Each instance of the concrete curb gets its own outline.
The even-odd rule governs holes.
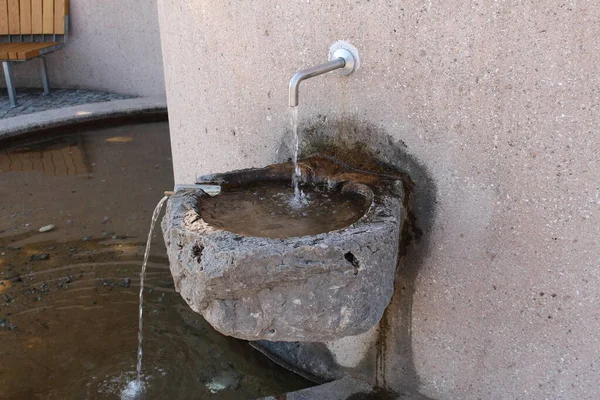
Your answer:
[[[258,399],[256,400],[393,400],[397,399],[408,400],[433,400],[418,393],[402,389],[397,392],[379,388],[375,388],[359,378],[351,376],[345,376],[337,380],[320,385],[297,391],[274,396],[270,396]]]
[[[347,376],[338,380],[298,391],[275,397],[273,396],[266,397],[258,400],[279,400],[283,399],[288,400],[314,400],[318,399],[327,400],[346,400],[352,395],[365,393],[367,394],[371,393],[373,389],[372,386],[360,380]]]
[[[135,115],[142,115],[165,114],[167,110],[166,100],[158,98],[136,98],[129,99],[87,104],[44,111],[1,120],[0,125],[0,140],[6,139],[30,132],[62,126],[94,121],[111,118],[125,117]]]

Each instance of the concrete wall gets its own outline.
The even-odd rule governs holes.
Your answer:
[[[399,2],[353,1],[222,2],[158,0],[162,42],[167,60],[166,79],[176,183],[191,183],[197,175],[263,165],[280,158],[277,152],[288,125],[287,83],[296,69],[325,61],[330,43],[345,38],[361,51],[362,69],[349,78],[321,77],[302,83],[300,118],[309,121],[319,114],[329,116],[350,115],[379,125],[399,141],[427,167],[437,186],[437,214],[430,236],[430,244],[416,279],[409,322],[398,318],[391,323],[409,327],[408,351],[397,351],[398,357],[409,356],[419,390],[430,397],[444,399],[510,398],[595,398],[600,380],[600,177],[600,34],[600,10],[593,1],[491,1]],[[402,378],[401,363],[392,356],[387,364],[389,385]]]
[[[70,7],[71,18],[69,42],[66,48],[47,57],[50,77],[52,87],[65,88],[83,88],[143,96],[164,97],[165,92],[158,20],[155,0],[130,0],[126,1],[108,0],[72,0]],[[14,67],[16,87],[41,87],[38,62],[36,60]],[[0,79],[1,85],[5,86],[4,79]]]

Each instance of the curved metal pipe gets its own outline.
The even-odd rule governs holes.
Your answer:
[[[290,107],[296,107],[299,103],[299,85],[304,80],[330,72],[335,70],[344,68],[346,65],[346,61],[344,58],[340,57],[326,63],[300,70],[294,74],[289,83],[289,103]]]

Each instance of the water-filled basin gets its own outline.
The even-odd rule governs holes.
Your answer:
[[[288,181],[264,181],[223,188],[219,197],[202,196],[199,201],[199,214],[206,223],[216,228],[244,236],[250,236],[272,238],[284,238],[314,235],[344,228],[359,220],[369,208],[372,203],[373,194],[367,186],[355,184],[330,188],[326,185],[312,185],[302,186],[302,196],[296,201],[293,189]]]
[[[169,199],[162,226],[176,289],[195,312],[201,313],[213,327],[224,334],[248,340],[301,341],[328,341],[365,332],[379,321],[392,295],[400,232],[404,218],[401,193],[392,194],[372,185],[376,180],[370,175],[336,173],[329,176],[309,162],[304,162],[305,190],[318,205],[305,216],[286,206],[291,168],[290,164],[279,164],[262,169],[244,170],[204,178],[203,182],[220,183],[223,189],[222,195],[211,198],[200,190],[179,191]],[[347,212],[338,222],[332,215],[339,214],[345,207]],[[334,201],[320,209],[318,201]]]

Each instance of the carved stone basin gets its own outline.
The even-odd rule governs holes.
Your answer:
[[[361,197],[365,203],[365,213],[349,226],[327,232],[304,236],[273,238],[243,235],[212,226],[202,214],[203,204],[209,196],[200,190],[178,192],[169,199],[162,227],[176,289],[193,310],[201,314],[215,329],[224,334],[246,340],[297,341],[323,342],[363,333],[378,323],[392,296],[400,234],[405,216],[402,200],[404,195],[401,182],[392,178],[348,170],[331,160],[318,157],[302,161],[303,179],[309,185],[327,184],[332,191],[350,192]],[[289,182],[293,167],[289,164],[277,164],[266,168],[239,171],[202,178],[199,183],[219,183],[225,192],[247,185],[274,181]]]

